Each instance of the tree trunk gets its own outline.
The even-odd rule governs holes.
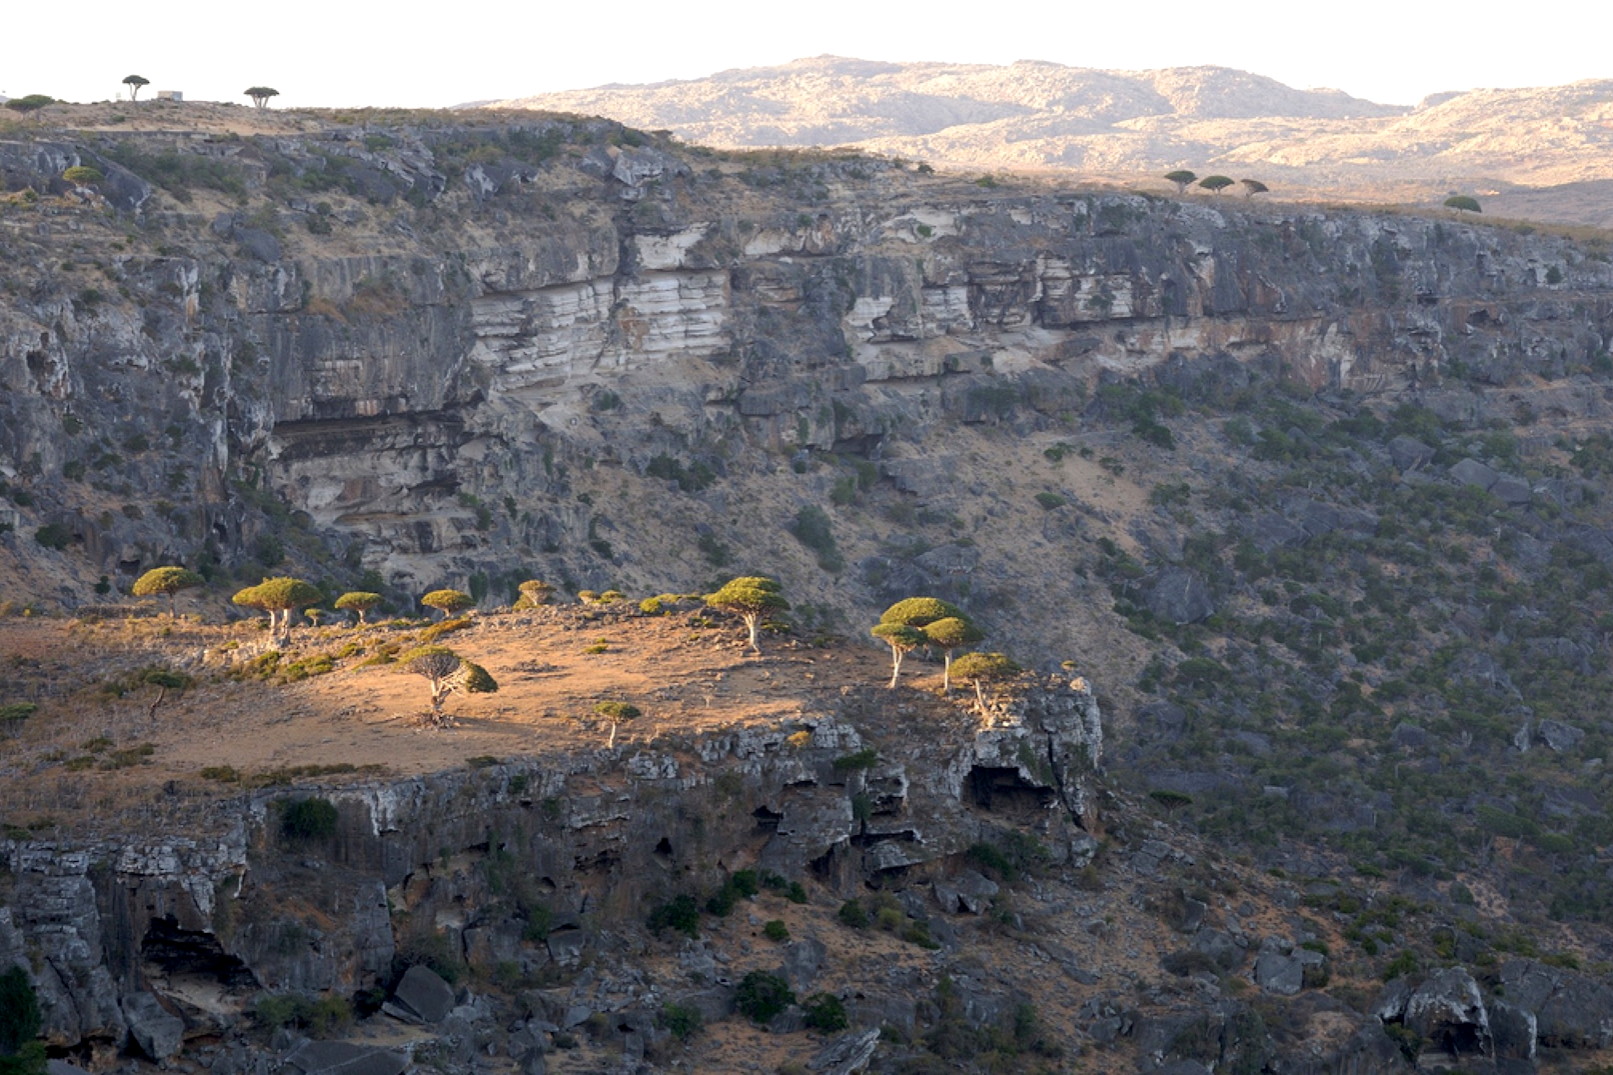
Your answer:
[[[752,650],[759,655],[761,651],[759,645],[759,614],[746,614],[744,618],[749,634],[749,643]]]
[[[944,650],[943,694],[948,694],[950,691],[950,669],[952,661],[952,650]]]
[[[889,684],[889,688],[893,688],[897,685],[904,654],[900,649],[893,647],[893,673]]]

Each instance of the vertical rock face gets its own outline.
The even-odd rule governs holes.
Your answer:
[[[936,711],[920,705],[894,719],[913,733],[871,747],[858,725],[889,702],[885,691],[853,690],[836,707],[781,727],[746,727],[689,742],[525,761],[388,783],[326,790],[340,820],[330,837],[294,840],[277,825],[284,798],[260,795],[240,802],[222,834],[211,840],[105,841],[85,847],[0,841],[13,885],[8,907],[0,908],[0,959],[29,966],[54,1044],[135,1040],[153,1060],[173,1055],[180,1033],[210,1033],[235,1016],[248,992],[352,992],[387,978],[395,953],[430,933],[447,937],[447,956],[483,964],[574,964],[594,943],[592,930],[641,926],[645,910],[677,892],[720,882],[714,862],[771,869],[786,877],[815,877],[851,895],[881,876],[922,877],[1008,830],[1033,832],[1056,863],[1089,856],[1090,780],[1103,752],[1100,716],[1092,695],[1053,684],[1030,689],[987,730],[937,733]],[[519,943],[539,903],[549,927],[539,948]]]
[[[41,576],[77,570],[87,578],[47,596],[71,605],[89,581],[208,551],[228,562],[245,559],[263,535],[262,498],[285,501],[327,546],[403,587],[507,569],[510,547],[558,558],[575,578],[629,569],[660,589],[685,583],[634,567],[644,538],[602,540],[600,511],[576,507],[575,474],[600,463],[643,473],[654,459],[702,460],[716,493],[748,494],[777,467],[768,454],[821,449],[890,461],[956,423],[1042,426],[1082,405],[1095,381],[1208,362],[1254,363],[1312,386],[1384,392],[1424,386],[1449,368],[1492,385],[1529,373],[1552,377],[1603,354],[1613,331],[1613,269],[1550,237],[1402,216],[1219,207],[1117,194],[1023,194],[926,184],[877,161],[805,163],[728,175],[696,168],[661,146],[607,146],[604,127],[552,122],[500,133],[401,129],[359,140],[349,132],[242,144],[217,160],[190,144],[7,146],[6,182],[48,191],[62,160],[95,160],[127,179],[108,218],[72,207],[0,240],[17,297],[0,314],[0,479],[29,492],[18,530],[60,521],[88,561],[41,562]],[[159,149],[236,177],[249,204],[212,217],[165,211],[137,173]],[[130,225],[95,265],[70,260],[78,229],[108,227]],[[346,191],[334,206],[294,196],[276,176],[295,176],[305,189]],[[105,513],[97,482],[142,512]]]

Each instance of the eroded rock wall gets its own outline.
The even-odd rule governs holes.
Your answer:
[[[747,726],[699,739],[572,756],[523,759],[403,781],[252,795],[233,805],[213,839],[114,837],[81,845],[20,841],[2,843],[9,891],[0,913],[0,961],[28,965],[44,1010],[46,1038],[56,1047],[125,1046],[131,998],[150,994],[197,1038],[235,1027],[250,999],[261,993],[350,993],[392,980],[394,956],[428,943],[485,971],[505,963],[534,978],[550,965],[573,967],[600,942],[595,934],[638,931],[647,910],[678,893],[708,892],[735,870],[750,868],[820,882],[851,896],[874,884],[945,878],[970,846],[1011,830],[1034,832],[1055,863],[1083,865],[1098,846],[1083,826],[1095,820],[1091,781],[1103,751],[1100,716],[1093,696],[1052,683],[1001,709],[993,727],[948,743],[923,730],[924,706],[894,717],[913,724],[911,741],[871,747],[858,726],[870,712],[894,704],[884,690],[854,690],[832,709],[784,726]],[[281,822],[286,803],[313,795],[336,805],[334,829],[298,839]],[[528,928],[537,914],[547,924],[540,934]]]
[[[468,166],[451,154],[459,134],[398,131],[360,146],[352,134],[182,149],[238,168],[247,209],[178,213],[103,140],[4,153],[7,183],[51,190],[64,159],[105,164],[123,193],[7,217],[8,302],[0,314],[0,476],[33,502],[13,509],[20,534],[54,521],[71,530],[73,547],[29,577],[71,576],[42,595],[72,605],[98,573],[122,578],[160,561],[207,555],[244,562],[275,525],[257,510],[264,496],[290,505],[328,556],[373,569],[405,592],[543,558],[578,580],[624,574],[664,589],[687,584],[694,570],[655,551],[663,578],[634,562],[635,541],[576,505],[578,471],[604,464],[643,473],[657,457],[702,461],[713,496],[751,498],[778,461],[805,450],[898,460],[903,444],[924,451],[951,426],[1013,421],[1019,435],[1080,412],[1101,378],[1152,376],[1169,364],[1232,358],[1316,387],[1394,394],[1432,387],[1452,368],[1483,385],[1560,378],[1605,354],[1613,328],[1613,267],[1566,240],[1446,219],[1086,193],[990,190],[922,178],[878,162],[807,163],[739,174],[700,170],[668,147],[589,145],[597,130],[566,128],[579,144],[539,165],[488,160],[509,149],[489,134]],[[328,183],[339,158],[353,208],[287,196],[275,175]],[[755,516],[731,511],[744,538]],[[20,558],[46,555],[13,538]]]

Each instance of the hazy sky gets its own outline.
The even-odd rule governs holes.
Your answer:
[[[1301,88],[1331,87],[1384,103],[1413,103],[1429,93],[1458,89],[1548,85],[1613,75],[1605,34],[1567,32],[1561,16],[1530,20],[1530,7],[1485,0],[1459,5],[1370,0],[1338,5],[1260,0],[1089,4],[1071,0],[965,4],[824,0],[779,4],[722,0],[499,3],[355,4],[348,0],[272,0],[260,3],[178,0],[146,4],[80,0],[70,4],[16,3],[0,20],[0,94],[42,93],[74,101],[105,100],[122,93],[121,79],[132,72],[151,80],[142,98],[159,89],[181,89],[188,99],[244,101],[241,90],[262,83],[281,90],[276,106],[445,105],[600,85],[694,78],[728,68],[766,65],[826,53],[869,59],[1001,63],[1030,58],[1083,67],[1126,69],[1211,64],[1250,70]]]

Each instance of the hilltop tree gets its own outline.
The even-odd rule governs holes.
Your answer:
[[[128,87],[130,100],[132,101],[136,100],[140,89],[149,84],[149,80],[137,74],[132,74],[125,77],[121,82]]]
[[[1181,169],[1166,174],[1162,177],[1176,185],[1178,194],[1184,193],[1186,188],[1198,179],[1196,173],[1185,169]]]
[[[290,577],[265,578],[260,584],[243,589],[232,597],[234,604],[267,612],[271,631],[290,632],[290,612],[320,603],[324,595],[315,587],[303,580]]]
[[[918,628],[904,624],[882,622],[871,628],[871,634],[883,640],[890,646],[892,651],[893,669],[889,687],[894,688],[897,684],[903,659],[907,653],[925,643],[926,637],[923,631]]]
[[[1243,179],[1238,181],[1244,189],[1246,198],[1250,198],[1257,194],[1261,194],[1269,192],[1269,187],[1261,181],[1254,179]]]
[[[964,613],[957,606],[943,600],[931,597],[913,597],[901,600],[890,606],[880,617],[880,623],[893,623],[922,628],[939,620],[951,617],[964,618]]]
[[[425,594],[421,599],[421,604],[438,610],[445,620],[454,614],[473,606],[476,601],[467,593],[452,589],[439,589]]]
[[[620,701],[612,700],[596,703],[595,712],[610,722],[610,730],[607,743],[607,748],[613,748],[620,724],[624,721],[635,719],[642,715],[641,710],[632,704]]]
[[[343,594],[336,599],[333,606],[338,610],[356,612],[358,625],[366,625],[366,613],[381,603],[383,599],[381,594],[365,591],[356,591]]]
[[[164,596],[168,597],[170,618],[176,618],[175,596],[179,591],[203,585],[205,581],[201,575],[178,566],[164,566],[147,571],[133,585],[130,592],[135,596]]]
[[[538,607],[549,604],[553,597],[555,590],[554,586],[542,580],[532,579],[520,583],[517,588],[519,596],[513,607],[520,609]]]
[[[1199,181],[1198,185],[1218,195],[1226,188],[1235,184],[1233,179],[1223,175],[1211,175]]]
[[[58,102],[55,98],[42,94],[31,94],[11,99],[5,102],[5,108],[22,113],[35,111]]]
[[[979,711],[983,716],[987,711],[987,701],[983,688],[985,684],[997,683],[1010,679],[1019,674],[1022,668],[1015,662],[1002,653],[970,653],[957,658],[952,664],[952,674],[962,681],[972,684],[975,690]]]
[[[757,654],[761,653],[758,638],[761,618],[770,612],[786,610],[791,606],[782,595],[780,584],[771,578],[752,576],[732,579],[717,591],[704,597],[707,606],[717,610],[740,616],[747,628],[750,648]]]
[[[1442,203],[1445,207],[1467,212],[1482,213],[1480,203],[1471,196],[1461,195],[1454,195],[1448,198]]]
[[[262,85],[250,87],[242,93],[252,99],[255,107],[261,109],[266,107],[269,99],[279,95],[279,90]]]
[[[495,693],[500,687],[485,668],[462,657],[449,648],[435,645],[416,648],[402,655],[398,660],[402,670],[427,678],[431,689],[431,718],[433,723],[441,726],[448,722],[443,713],[443,705],[448,696],[457,690],[466,693]]]
[[[954,653],[956,649],[981,641],[985,634],[967,618],[959,616],[951,616],[929,623],[922,629],[928,643],[942,650],[944,655],[943,693],[949,692]]]

